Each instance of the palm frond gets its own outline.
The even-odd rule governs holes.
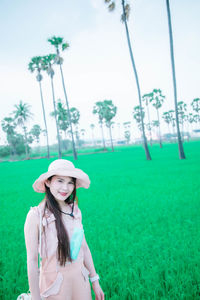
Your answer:
[[[115,8],[115,3],[113,2],[108,6],[108,9],[111,13]]]
[[[69,44],[66,42],[67,43],[63,43],[62,46],[62,51],[63,51],[68,48],[69,48]]]
[[[126,22],[124,21],[129,19],[130,11],[130,5],[128,4],[126,4],[124,8],[124,12],[121,16],[121,21],[124,22]]]
[[[34,66],[33,62],[30,62],[28,65],[28,70],[32,72],[34,72],[35,69]]]
[[[48,42],[52,43],[50,44],[56,47],[57,50],[60,44],[61,45],[63,43],[63,39],[64,38],[60,37],[53,36],[53,37],[48,39]]]

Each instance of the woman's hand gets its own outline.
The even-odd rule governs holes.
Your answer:
[[[93,282],[92,285],[93,290],[95,294],[95,300],[104,300],[104,294],[99,284],[99,281],[97,280]]]

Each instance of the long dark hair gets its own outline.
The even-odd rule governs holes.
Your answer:
[[[70,246],[69,237],[67,232],[62,221],[61,214],[62,214],[60,210],[59,205],[56,200],[54,196],[52,194],[50,190],[50,188],[45,185],[46,193],[45,201],[44,214],[45,215],[46,208],[47,209],[53,213],[56,219],[55,223],[57,232],[58,244],[58,262],[59,260],[61,266],[64,265],[67,260],[71,262],[72,261],[70,253]],[[70,204],[74,203],[77,199],[76,198],[76,178],[72,178],[72,180],[74,184],[74,189],[71,195],[64,201],[66,204]],[[50,182],[53,176],[47,179],[49,180]]]

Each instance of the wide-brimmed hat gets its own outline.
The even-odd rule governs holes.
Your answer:
[[[75,167],[72,162],[69,161],[64,159],[58,159],[54,161],[49,165],[48,172],[41,174],[38,179],[34,182],[33,187],[34,190],[39,193],[44,193],[45,191],[45,181],[50,177],[55,175],[62,176],[66,176],[76,178],[76,188],[82,187],[85,188],[89,188],[90,182],[90,180],[87,174],[80,169],[76,168]]]

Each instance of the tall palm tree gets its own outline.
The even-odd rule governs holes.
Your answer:
[[[160,148],[162,148],[161,132],[160,127],[160,122],[159,111],[159,107],[160,109],[164,101],[165,97],[164,95],[163,97],[161,90],[159,89],[154,89],[152,93],[151,94],[150,103],[151,101],[153,105],[156,109],[157,113],[157,117],[159,126],[158,125],[159,130],[159,134]]]
[[[55,72],[54,71],[52,66],[54,62],[55,58],[55,54],[50,54],[43,57],[42,64],[43,70],[46,70],[47,74],[50,76],[51,82],[52,94],[53,102],[55,117],[56,127],[57,131],[58,147],[58,157],[61,158],[62,156],[61,148],[61,144],[59,130],[58,122],[57,118],[56,109],[55,97],[54,86],[54,82],[53,80]]]
[[[159,127],[159,121],[157,120],[152,120],[151,125],[152,123],[152,127],[156,128],[155,129]],[[157,134],[157,130],[155,130],[156,132],[156,136]]]
[[[171,17],[169,0],[166,0],[167,13],[168,21],[169,32],[170,46],[171,61],[172,69],[173,84],[174,92],[174,99],[175,109],[176,123],[178,140],[179,154],[179,158],[181,159],[185,159],[185,155],[180,132],[178,114],[177,95],[176,81],[175,66],[174,57],[173,42],[173,38],[171,21]]]
[[[99,122],[101,130],[102,135],[102,139],[104,150],[105,151],[106,149],[104,136],[103,127],[104,112],[104,108],[103,103],[102,101],[97,101],[99,102],[96,102],[93,108],[93,114],[98,114]]]
[[[184,140],[184,122],[185,122],[187,117],[185,113],[187,110],[187,104],[182,101],[179,101],[177,104],[178,110],[179,125],[180,123],[182,126],[182,140]]]
[[[164,112],[162,116],[162,117],[167,124],[168,126],[168,131],[170,134],[170,127],[169,126],[171,122],[171,115],[169,111],[165,112]]]
[[[191,127],[191,132],[193,129],[194,117],[192,113],[189,113],[187,119],[187,120]]]
[[[70,113],[71,123],[73,124],[72,129],[74,126],[74,133],[76,138],[76,142],[78,146],[79,144],[79,132],[78,125],[80,117],[80,113],[78,109],[74,107],[70,108]]]
[[[5,132],[7,136],[7,140],[10,147],[10,152],[11,156],[12,154],[14,155],[16,154],[16,150],[15,146],[13,142],[13,140],[15,140],[14,136],[17,134],[15,132],[16,124],[13,118],[9,117],[5,117],[1,122],[1,126],[3,131]]]
[[[37,143],[39,146],[40,139],[40,135],[42,131],[41,127],[39,126],[41,125],[36,124],[34,125],[33,126],[31,130],[30,131],[31,136],[32,134],[34,141],[35,139]]]
[[[67,130],[69,126],[67,111],[64,106],[61,100],[62,99],[58,99],[56,111],[57,118],[59,129],[64,132],[65,138],[67,138]],[[55,111],[51,112],[53,113],[50,113],[51,116],[55,117]]]
[[[121,129],[121,125],[118,121],[117,125],[118,131],[118,140],[122,139],[121,138],[120,127]]]
[[[73,156],[76,161],[77,159],[77,153],[76,151],[74,139],[72,126],[70,112],[68,99],[65,86],[64,77],[62,67],[63,61],[64,61],[60,54],[60,50],[63,51],[69,48],[69,44],[64,42],[62,37],[57,37],[53,36],[52,38],[48,39],[48,42],[55,47],[56,53],[55,62],[59,65],[60,69],[61,76],[64,93],[65,98],[66,102],[68,117],[69,122],[71,131],[72,144],[73,150]]]
[[[95,146],[94,135],[94,131],[95,125],[94,124],[90,124],[90,126],[92,133],[93,146]]]
[[[124,136],[126,140],[127,144],[129,144],[131,135],[130,129],[131,127],[131,123],[132,122],[128,121],[123,123],[124,129]]]
[[[151,160],[151,158],[147,143],[147,141],[145,133],[144,121],[142,117],[142,105],[141,94],[138,76],[134,58],[131,44],[130,39],[128,26],[127,21],[129,17],[130,12],[130,8],[129,4],[125,4],[125,0],[123,0],[121,1],[122,7],[122,14],[121,19],[125,26],[126,33],[129,50],[130,55],[131,59],[132,66],[134,73],[137,87],[139,103],[139,107],[141,118],[141,125],[143,140],[145,152],[147,160]],[[115,8],[115,2],[111,0],[105,0],[106,3],[110,3],[108,7],[109,11],[113,11]]]
[[[112,135],[111,127],[112,123],[111,121],[115,116],[117,111],[117,107],[112,103],[112,100],[104,100],[103,103],[104,107],[103,114],[104,120],[105,118],[106,125],[109,129],[110,138],[111,144],[112,152],[114,151]]]
[[[191,103],[192,108],[196,113],[197,111],[199,122],[200,120],[200,98],[195,98]]]
[[[33,57],[28,65],[28,69],[32,72],[36,71],[37,72],[36,79],[38,81],[40,90],[40,94],[42,106],[43,116],[45,127],[46,135],[47,153],[47,158],[49,159],[50,156],[49,145],[48,131],[47,127],[45,111],[43,98],[42,87],[41,82],[43,78],[41,74],[42,66],[42,57],[40,56],[35,56],[37,57]]]
[[[135,106],[133,110],[133,117],[136,121],[137,124],[140,131],[142,131],[142,127],[141,123],[142,124],[142,120],[145,120],[144,119],[145,113],[144,110],[143,106],[142,108],[142,119],[141,121],[141,117],[140,108],[139,106]]]
[[[144,94],[142,97],[142,101],[144,101],[146,106],[147,110],[148,123],[147,127],[149,131],[150,137],[150,143],[152,147],[152,137],[151,128],[151,124],[149,110],[149,103],[152,96],[152,93],[148,93],[150,94]]]
[[[24,103],[20,100],[19,104],[14,105],[15,109],[13,112],[14,118],[18,125],[22,127],[23,131],[24,131],[25,145],[26,158],[28,158],[28,144],[27,129],[26,124],[33,115],[30,110],[30,105],[26,103]]]

